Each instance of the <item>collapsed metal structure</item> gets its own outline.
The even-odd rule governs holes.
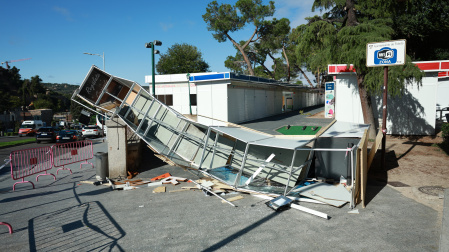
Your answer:
[[[357,159],[355,153],[359,145],[360,139],[368,125],[341,124],[336,123],[324,131],[312,136],[276,136],[260,132],[233,124],[208,118],[209,125],[201,124],[181,114],[153,97],[150,93],[137,83],[111,75],[94,66],[92,66],[83,82],[73,95],[72,100],[79,103],[75,97],[79,97],[110,117],[118,116],[156,153],[163,156],[180,166],[192,168],[217,179],[241,191],[256,192],[272,195],[296,195],[308,192],[313,199],[314,194],[302,182],[307,178],[313,159],[319,160],[318,168],[314,168],[313,174],[323,177],[332,177],[336,180],[342,176],[347,178],[350,189],[347,199],[337,199],[338,203],[325,202],[325,197],[321,197],[324,202],[338,206],[350,201],[350,208],[354,207],[356,194],[354,185],[357,175],[355,170]],[[318,183],[311,187],[318,191]]]

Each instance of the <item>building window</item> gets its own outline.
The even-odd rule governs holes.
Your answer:
[[[156,95],[156,98],[163,103],[168,106],[173,106],[173,96],[172,94],[169,94],[165,95]]]
[[[190,101],[192,106],[197,106],[197,94],[190,94]]]

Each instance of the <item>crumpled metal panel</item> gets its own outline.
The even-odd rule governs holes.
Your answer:
[[[135,82],[110,75],[93,65],[84,81],[73,95],[72,100],[78,97],[106,113],[109,117],[116,116],[121,117],[133,131],[157,153],[166,157],[178,165],[194,168],[213,176],[230,185],[240,189],[267,191],[286,194],[297,182],[306,176],[312,152],[311,144],[315,137],[303,138],[281,138],[234,125],[223,126],[227,122],[221,122],[215,125],[207,125],[196,122],[182,115],[153,97],[150,93]],[[250,183],[246,183],[247,179],[258,170],[258,174]],[[274,157],[269,163],[264,161],[273,153]]]

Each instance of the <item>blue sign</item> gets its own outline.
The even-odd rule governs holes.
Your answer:
[[[325,88],[325,90],[334,90],[334,83],[332,82],[330,83],[326,83]]]
[[[378,65],[391,64],[395,64],[397,61],[397,49],[393,49],[388,47],[384,47],[379,50],[376,50],[374,53],[374,64]]]

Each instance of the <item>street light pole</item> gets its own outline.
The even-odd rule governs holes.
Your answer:
[[[192,115],[191,101],[190,88],[190,73],[187,73],[186,77],[187,77],[188,83],[188,87],[189,103],[190,115]]]
[[[155,90],[155,65],[154,61],[155,63],[154,50],[154,45],[153,43],[151,49],[152,53],[151,51],[152,57],[152,93],[154,97],[156,97]]]
[[[152,60],[152,93],[154,97],[156,97],[155,90],[155,64],[154,55],[159,53],[159,51],[154,49],[155,46],[161,46],[162,44],[162,42],[157,40],[153,40],[155,41],[147,43],[145,45],[146,48],[151,48]]]
[[[90,53],[84,52],[84,54],[91,55],[95,55],[101,57],[103,60],[103,71],[105,71],[105,58],[104,53],[103,51],[103,55]]]

